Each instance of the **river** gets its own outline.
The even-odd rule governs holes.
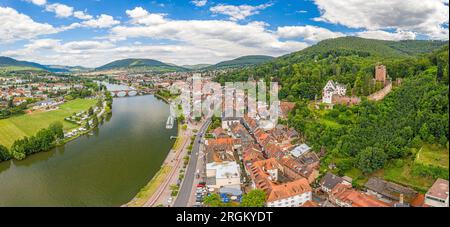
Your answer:
[[[142,187],[146,185],[159,169],[173,144],[169,137],[177,134],[177,127],[169,130],[165,128],[170,106],[153,96],[140,96],[136,97],[114,99],[112,117],[97,129],[92,136],[86,135],[53,150],[29,156],[23,161],[0,162],[0,206],[119,206],[130,201]]]

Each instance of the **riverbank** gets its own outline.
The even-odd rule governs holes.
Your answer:
[[[156,93],[152,94],[157,98],[161,99],[163,101],[168,104],[170,104],[170,100]]]
[[[63,104],[56,110],[41,112],[35,112],[0,120],[0,144],[8,148],[17,140],[27,136],[29,137],[35,135],[39,130],[48,127],[52,122],[60,121],[63,125],[65,130],[70,130],[76,128],[77,125],[63,120],[75,112],[85,111],[94,106],[98,99],[78,99],[76,100],[69,101]]]
[[[159,170],[146,186],[143,187],[138,193],[129,203],[122,205],[122,207],[140,207],[148,205],[151,200],[155,197],[155,193],[161,192],[164,188],[165,182],[167,182],[170,177],[173,176],[175,170],[177,166],[172,166],[174,159],[179,159],[179,153],[176,157],[176,155],[184,146],[180,147],[180,145],[183,141],[184,137],[183,134],[184,128],[183,130],[182,124],[178,123],[177,138],[173,145],[171,149],[172,152],[169,151],[167,156],[164,162]]]
[[[22,132],[27,131],[25,135],[20,136],[16,134],[16,138],[9,137],[11,144],[6,150],[7,156],[6,160],[0,160],[1,161],[8,161],[11,159],[21,160],[25,159],[28,155],[42,152],[46,152],[54,148],[63,146],[67,143],[76,139],[83,135],[87,134],[98,127],[100,123],[103,123],[105,117],[112,112],[108,102],[112,103],[112,99],[108,101],[98,96],[89,98],[72,100],[63,103],[55,109],[46,111],[33,112],[13,118],[3,120],[4,122],[16,120],[16,125],[27,125]],[[30,151],[32,149],[36,149],[34,145],[23,145],[29,141],[37,138],[42,131],[48,127],[52,127],[55,124],[61,124],[61,136],[58,136],[49,146],[42,150],[38,151],[34,150]],[[22,148],[15,148],[18,149],[25,149],[22,154],[14,153],[12,146],[17,142],[21,144]],[[77,116],[85,114],[86,119],[79,117],[77,121],[71,120],[73,116]],[[93,116],[87,117],[90,111],[92,111]],[[94,107],[101,101],[101,107]],[[0,142],[2,141],[4,134],[1,134],[0,138]],[[0,131],[4,131],[4,128],[0,127]],[[67,115],[71,113],[71,117]],[[59,133],[55,133],[54,137]]]
[[[71,206],[82,207],[90,206],[117,207],[130,201],[137,193],[145,185],[152,179],[159,170],[174,142],[170,137],[177,135],[177,128],[166,129],[165,124],[169,110],[168,105],[150,95],[114,99],[113,110],[113,116],[105,119],[105,123],[91,133],[52,150],[31,155],[22,161],[14,161],[0,163],[0,192],[0,206],[48,206],[67,207]]]

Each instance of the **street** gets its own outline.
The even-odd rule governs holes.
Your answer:
[[[192,151],[189,163],[185,174],[185,178],[181,186],[180,190],[173,206],[176,207],[187,207],[191,196],[193,193],[192,188],[193,190],[193,184],[195,177],[197,165],[199,151],[201,143],[201,140],[205,134],[208,128],[211,123],[211,119],[208,119],[201,128],[198,133],[195,140]]]

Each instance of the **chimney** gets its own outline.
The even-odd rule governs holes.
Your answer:
[[[399,204],[400,202],[400,204],[404,204],[404,194],[400,194]]]

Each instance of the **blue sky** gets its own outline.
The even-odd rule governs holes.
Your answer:
[[[380,0],[376,1],[358,0],[252,0],[245,1],[225,0],[188,0],[184,1],[166,0],[40,0],[0,0],[0,55],[47,64],[76,65],[95,67],[114,60],[131,57],[138,58],[151,58],[182,65],[186,64],[215,63],[244,55],[259,54],[278,56],[303,49],[325,39],[351,35],[363,37],[390,40],[417,39],[448,39],[448,0]]]

